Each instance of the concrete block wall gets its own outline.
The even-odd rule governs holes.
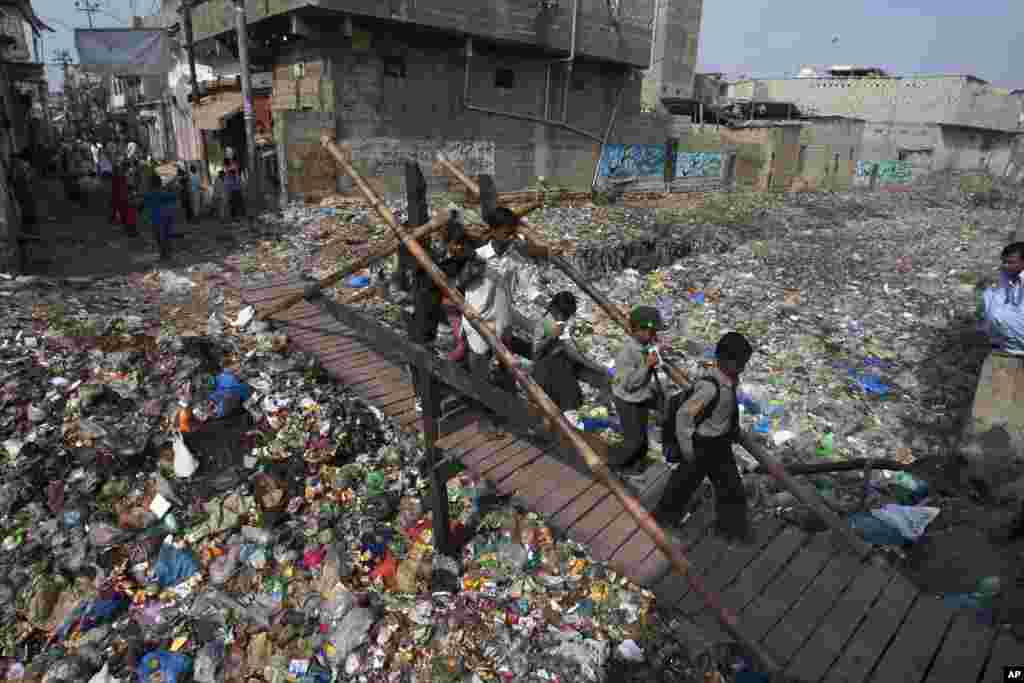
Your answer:
[[[703,0],[655,0],[658,10],[651,64],[645,77],[659,111],[664,109],[661,99],[688,99],[692,97],[699,42]]]
[[[389,21],[394,26],[412,26],[425,33],[438,30],[546,50],[551,55],[566,55],[570,50],[573,7],[578,7],[576,45],[579,54],[590,58],[607,60],[642,68],[647,66],[650,53],[652,3],[648,0],[620,0],[611,4],[605,0],[566,0],[547,8],[535,0],[359,0],[245,0],[249,23],[308,7],[338,12],[352,15],[355,24]],[[234,13],[227,11],[232,0],[209,0],[195,9],[193,21],[196,40],[200,41],[233,29],[228,20]]]
[[[847,119],[825,119],[804,122],[798,141],[798,159],[796,173],[788,187],[795,191],[831,190],[836,191],[849,189],[852,185],[856,170],[856,161],[861,158],[861,149],[864,127],[864,122]]]
[[[865,119],[874,122],[902,122],[908,124],[944,123],[1004,130],[1016,130],[1021,107],[1020,98],[1012,97],[1005,91],[963,76],[924,76],[920,77],[864,79],[802,78],[752,80],[732,84],[728,90],[731,97],[795,102],[806,114],[821,116],[840,116]]]

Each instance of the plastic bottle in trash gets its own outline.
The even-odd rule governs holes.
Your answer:
[[[192,430],[194,422],[194,413],[192,407],[184,401],[180,401],[175,421],[178,431],[182,433],[186,433]]]
[[[272,542],[273,536],[269,530],[260,527],[244,526],[242,530],[243,537],[247,540],[262,545],[267,545]]]

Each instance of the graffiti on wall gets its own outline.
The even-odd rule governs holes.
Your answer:
[[[628,145],[612,144],[605,146],[599,168],[599,174],[603,177],[611,177],[615,178],[639,176],[661,176],[665,173],[666,154],[664,145],[646,144]]]
[[[468,175],[495,174],[495,142],[487,140],[451,140],[380,138],[355,138],[343,141],[352,147],[352,160],[365,163],[370,175],[380,176],[389,175],[403,175],[405,162],[410,161],[418,162],[427,174],[431,169],[438,152],[443,152],[448,159],[454,162],[462,162],[463,171]]]
[[[721,177],[722,169],[722,153],[695,152],[679,152],[676,158],[676,178],[691,178],[695,177],[710,178]]]
[[[858,160],[856,164],[856,176],[859,178],[869,178],[875,174],[878,164],[874,161]]]

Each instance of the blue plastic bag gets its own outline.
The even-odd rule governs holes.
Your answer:
[[[138,677],[139,683],[148,683],[154,673],[159,672],[163,683],[177,683],[178,677],[192,669],[191,657],[163,650],[157,650],[146,654],[142,657],[138,671]]]
[[[200,569],[191,553],[187,550],[179,549],[170,544],[165,543],[161,547],[155,567],[155,573],[157,581],[161,588],[165,588],[176,585],[196,574]]]
[[[240,380],[231,370],[226,370],[216,377],[215,389],[218,391],[233,391],[239,394],[243,402],[249,399],[252,394],[252,388]]]
[[[368,276],[355,276],[353,275],[348,278],[346,282],[347,286],[353,288],[364,288],[369,285],[370,279]]]
[[[849,517],[850,526],[861,535],[864,540],[873,545],[882,545],[903,546],[909,542],[897,529],[868,513],[855,513]]]

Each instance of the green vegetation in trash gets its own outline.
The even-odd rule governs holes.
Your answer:
[[[731,193],[719,193],[708,195],[700,206],[683,209],[669,209],[665,208],[656,210],[656,223],[660,225],[715,225],[734,227],[750,225],[767,211],[780,205],[782,199],[774,194],[748,191],[740,191]]]

